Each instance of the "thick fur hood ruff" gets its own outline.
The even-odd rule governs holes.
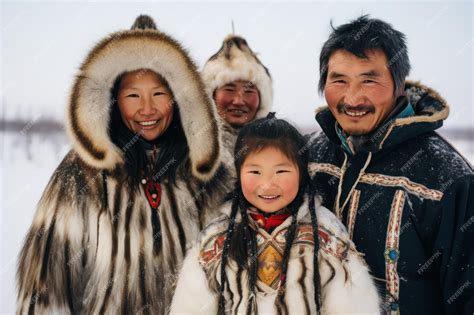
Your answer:
[[[209,94],[211,97],[216,89],[236,80],[243,80],[252,82],[258,88],[260,95],[260,104],[255,118],[261,118],[266,116],[272,107],[273,95],[272,80],[268,69],[262,63],[248,45],[245,39],[239,36],[232,35],[228,35],[224,40],[220,50],[207,61],[202,71],[202,76],[207,88]]]
[[[167,81],[173,93],[175,101],[179,107],[182,124],[189,148],[189,155],[194,175],[203,180],[209,179],[217,168],[220,154],[219,125],[216,119],[217,113],[212,101],[208,96],[196,66],[179,43],[167,35],[154,29],[153,20],[143,15],[135,23],[132,30],[113,33],[101,41],[93,48],[80,68],[72,90],[67,118],[67,130],[72,140],[74,149],[86,163],[96,168],[111,169],[124,162],[121,150],[112,143],[107,130],[112,105],[111,98],[111,90],[116,79],[121,73],[142,69],[149,69],[158,73]]]

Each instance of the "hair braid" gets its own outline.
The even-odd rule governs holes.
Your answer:
[[[245,256],[247,258],[245,262],[245,267],[248,271],[248,287],[250,294],[249,302],[247,308],[247,313],[252,313],[255,306],[254,304],[255,298],[251,298],[255,296],[255,291],[257,280],[258,263],[256,236],[254,231],[250,228],[248,216],[247,211],[248,205],[244,198],[241,198],[242,202],[240,208],[242,220],[241,221],[242,236],[246,251]]]
[[[313,255],[313,276],[314,294],[314,298],[316,306],[316,312],[318,315],[321,311],[322,304],[321,303],[321,277],[319,271],[318,255],[319,251],[319,240],[318,225],[315,206],[315,191],[314,187],[310,187],[309,198],[308,203],[311,217],[311,221],[313,233],[314,246]]]
[[[229,251],[230,246],[235,227],[236,215],[239,207],[240,199],[239,193],[235,193],[234,196],[231,209],[231,212],[228,229],[222,253],[221,262],[221,268],[220,272],[221,278],[221,283],[219,289],[218,314],[223,315],[225,314],[225,301],[224,292],[226,283],[228,282],[226,272],[226,267],[228,259]]]

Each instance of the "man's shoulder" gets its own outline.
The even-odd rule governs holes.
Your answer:
[[[332,142],[330,140],[324,132],[320,130],[313,132],[305,135],[306,144],[302,150],[307,150],[309,153],[309,160],[314,161],[328,154],[328,152],[333,152],[336,145]]]
[[[447,141],[436,132],[429,132],[405,141],[388,153],[378,158],[370,170],[371,173],[387,175],[402,181],[407,180],[412,183],[440,192],[445,191],[448,187],[467,176],[474,176],[472,168],[469,162]]]
[[[433,168],[437,171],[450,174],[455,177],[458,177],[469,174],[474,174],[472,166],[468,160],[459,152],[456,149],[452,144],[436,132],[429,132],[411,140],[411,143],[406,143],[410,146],[416,146],[418,155],[420,160],[419,166],[422,168]]]

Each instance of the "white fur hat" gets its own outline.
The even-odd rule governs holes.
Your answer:
[[[271,109],[273,97],[272,79],[268,70],[260,61],[248,45],[245,39],[239,36],[233,35],[228,35],[224,40],[220,50],[207,61],[203,69],[202,74],[203,79],[207,87],[208,93],[212,96],[215,90],[231,82],[238,80],[250,81],[256,86],[259,91],[260,99],[260,104],[256,114],[256,118],[261,118],[266,116]]]

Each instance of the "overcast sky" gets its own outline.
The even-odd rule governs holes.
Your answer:
[[[242,2],[206,2],[164,3],[155,1],[138,3],[128,2],[78,2],[70,3],[50,2],[2,3],[1,28],[2,79],[1,83],[2,105],[6,117],[24,117],[28,119],[50,116],[63,118],[72,82],[79,66],[92,46],[109,33],[129,28],[138,14],[148,14],[152,16],[160,29],[176,38],[189,50],[191,55],[200,67],[220,46],[224,37],[231,32],[231,21],[234,21],[236,33],[245,37],[253,50],[259,53],[260,60],[269,68],[274,80],[274,109],[283,117],[305,128],[316,126],[313,109],[326,103],[317,93],[319,52],[330,31],[329,22],[339,25],[364,14],[385,20],[407,35],[409,52],[412,65],[411,79],[418,80],[438,90],[451,106],[451,115],[446,125],[450,127],[473,127],[473,109],[473,5],[469,2],[357,2],[262,2],[258,3]]]

